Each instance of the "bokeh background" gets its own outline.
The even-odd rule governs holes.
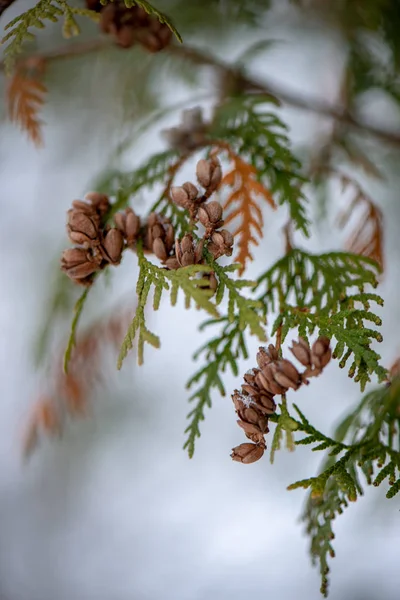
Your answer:
[[[59,253],[66,244],[65,213],[74,198],[80,198],[111,166],[135,167],[166,144],[159,131],[179,123],[180,108],[171,111],[143,134],[137,128],[154,108],[169,106],[203,106],[206,115],[216,97],[219,82],[211,69],[197,68],[166,55],[149,55],[137,47],[127,51],[109,48],[100,52],[48,64],[45,76],[49,94],[43,113],[45,147],[38,151],[8,119],[5,101],[1,105],[0,152],[0,255],[0,600],[244,600],[249,597],[319,599],[319,570],[311,568],[307,539],[298,520],[304,499],[303,491],[286,492],[287,484],[315,473],[320,458],[300,446],[293,455],[281,450],[272,467],[267,458],[249,466],[231,462],[229,450],[242,441],[229,396],[223,398],[215,394],[192,460],[182,451],[188,395],[184,385],[195,368],[191,356],[202,340],[197,330],[202,315],[163,302],[159,313],[147,315],[152,329],[162,337],[161,350],[146,349],[144,366],[138,368],[133,351],[120,373],[115,371],[116,350],[108,348],[101,367],[104,378],[90,391],[88,418],[68,423],[60,441],[43,441],[27,464],[22,459],[22,431],[35,400],[49,384],[49,367],[65,341],[74,294],[54,323],[45,360],[37,367],[37,337],[50,317],[49,302],[60,279],[56,277]],[[189,3],[159,2],[160,8],[171,13],[187,44],[206,49],[230,63],[255,40],[277,40],[267,51],[253,57],[249,64],[250,73],[296,94],[336,103],[348,49],[341,33],[332,21],[320,19],[313,10],[302,10],[298,3],[278,2],[267,12],[265,2],[210,1]],[[394,600],[399,597],[400,499],[386,500],[384,487],[369,490],[337,520],[330,596],[332,600]],[[384,297],[382,361],[389,366],[400,353],[399,328],[400,254],[399,149],[361,135],[359,141],[385,179],[371,179],[353,165],[350,169],[384,211],[386,269],[380,290]],[[307,389],[296,392],[296,402],[316,425],[328,433],[361,396],[358,387],[333,362]],[[136,257],[128,256],[107,282],[100,282],[88,302],[81,326],[135,305]],[[334,226],[338,208],[349,200],[333,185],[322,196],[310,191],[310,213],[315,219],[312,241],[295,240],[313,252],[342,247],[345,235]],[[288,123],[295,150],[306,163],[316,155],[332,127],[331,120],[285,105],[278,113]],[[269,267],[282,251],[285,215],[265,213],[266,235],[247,274],[252,277]],[[400,130],[400,113],[395,101],[378,89],[371,89],[357,104],[363,117],[394,131]],[[57,24],[44,30],[30,51],[43,52],[64,44]],[[0,19],[1,26],[32,4],[19,0]],[[134,199],[136,211],[144,215],[157,190]],[[82,21],[84,40],[98,36],[96,26]],[[259,15],[252,21],[242,12],[241,3]],[[238,380],[225,376],[227,391],[238,387]],[[119,143],[131,142],[122,156],[117,151]],[[193,165],[181,174],[182,180],[191,179]],[[253,356],[258,345],[251,339],[248,344]],[[0,86],[4,93],[7,83],[2,73]],[[255,361],[241,365],[245,372]]]

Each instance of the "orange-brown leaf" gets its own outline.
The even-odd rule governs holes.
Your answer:
[[[26,131],[30,139],[38,147],[43,145],[42,127],[43,122],[38,115],[45,101],[45,96],[47,93],[47,89],[43,83],[32,75],[22,69],[17,71],[12,77],[7,90],[7,98],[8,110],[11,121],[17,123],[22,130]]]
[[[340,215],[339,223],[342,228],[347,225],[354,211],[357,207],[361,208],[361,213],[360,218],[350,235],[346,243],[346,248],[353,253],[365,256],[374,260],[380,265],[383,271],[384,265],[383,236],[383,217],[382,212],[372,200],[366,194],[357,183],[345,176],[341,176],[343,188],[351,187],[355,193],[354,197],[348,209]]]
[[[240,222],[233,234],[238,237],[238,253],[234,259],[241,264],[240,275],[244,271],[247,262],[253,259],[250,249],[250,245],[258,245],[257,236],[262,239],[263,233],[263,219],[262,212],[257,202],[260,196],[275,210],[276,205],[269,190],[262,185],[257,179],[257,170],[233,153],[229,152],[230,157],[233,162],[233,168],[222,178],[221,186],[233,188],[223,205],[224,211],[230,210],[225,217],[225,225],[240,217]]]

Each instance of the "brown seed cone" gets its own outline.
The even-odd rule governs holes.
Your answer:
[[[263,456],[265,448],[261,445],[257,445],[253,443],[243,443],[238,446],[232,449],[231,458],[235,461],[240,462],[244,464],[250,464],[259,460]]]
[[[158,52],[167,46],[170,42],[172,37],[172,33],[166,24],[160,23],[158,19],[147,13],[141,7],[135,6],[127,8],[122,1],[117,1],[100,8],[94,0],[86,0],[92,3],[96,10],[101,13],[99,26],[102,32],[111,35],[114,39],[115,43],[125,48],[129,48],[137,42],[151,52]]]
[[[158,258],[163,261],[166,261],[174,243],[174,230],[168,219],[156,213],[151,213],[148,218],[145,230],[144,241],[145,248],[155,253]]]
[[[62,253],[61,262],[61,270],[67,274],[72,280],[83,280],[92,275],[101,268],[99,264],[100,263],[92,258],[90,251],[82,248],[68,248]]]
[[[311,357],[313,365],[317,369],[323,369],[327,365],[331,358],[330,339],[324,336],[320,336],[314,343],[311,350]]]
[[[286,392],[288,388],[281,385],[277,382],[274,376],[274,373],[271,368],[274,363],[271,363],[258,372],[256,375],[255,381],[260,388],[264,391],[273,395],[282,394]]]
[[[124,245],[124,241],[123,236],[120,230],[116,228],[111,228],[105,233],[101,248],[102,253],[105,260],[110,263],[115,265],[120,263],[123,249]]]
[[[300,386],[302,382],[301,377],[299,373],[295,367],[289,360],[284,359],[280,359],[269,366],[272,371],[274,378],[276,382],[284,387],[291,388],[297,390]]]
[[[94,208],[98,214],[102,217],[106,214],[110,207],[110,202],[108,197],[104,194],[97,192],[90,192],[85,195],[84,199],[91,203]]]
[[[260,369],[279,358],[278,352],[273,344],[269,344],[268,348],[264,347],[260,347],[258,352],[256,356],[257,363]]]
[[[208,203],[201,206],[198,211],[198,218],[201,223],[207,230],[212,231],[221,227],[223,223],[222,219],[223,210],[221,205],[217,201],[213,201]]]
[[[98,220],[93,217],[91,217],[84,213],[74,209],[70,209],[67,213],[67,232],[70,240],[74,243],[88,247],[99,243],[99,225]]]
[[[290,350],[298,361],[305,367],[311,367],[311,353],[309,345],[307,341],[300,336],[298,342],[292,340],[292,347]]]
[[[201,263],[203,251],[204,241],[202,240],[195,244],[193,242],[193,238],[191,234],[185,234],[181,240],[176,239],[175,246],[175,255],[177,260],[180,267],[183,267],[195,264]]]
[[[199,160],[196,167],[196,173],[199,184],[206,189],[207,196],[210,196],[218,187],[222,179],[222,172],[221,165],[219,161],[216,157],[211,157],[213,158],[207,160],[203,159]]]
[[[262,434],[268,433],[268,419],[259,409],[250,396],[245,396],[236,389],[232,397],[234,403],[235,409],[241,421],[242,422],[250,425],[256,429],[256,431]],[[247,429],[242,425],[239,425],[249,432],[254,432],[253,430]]]
[[[198,191],[197,187],[190,182],[186,182],[181,186],[172,186],[170,192],[170,196],[174,203],[183,208],[187,210],[195,209],[196,204],[196,200],[198,196]]]
[[[224,255],[231,256],[233,251],[233,245],[234,239],[232,234],[227,230],[215,231],[211,236],[211,240],[208,245],[208,249],[211,253],[215,260]]]
[[[133,247],[137,240],[139,235],[140,231],[141,224],[140,219],[136,214],[131,208],[126,208],[124,212],[119,212],[114,216],[114,220],[117,227],[121,232],[126,241],[128,247]]]

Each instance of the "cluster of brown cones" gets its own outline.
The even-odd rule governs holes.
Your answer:
[[[110,205],[107,196],[95,192],[85,195],[85,201],[77,200],[73,201],[72,207],[67,214],[67,231],[70,241],[78,246],[67,249],[62,253],[61,266],[62,270],[75,282],[84,285],[90,285],[93,280],[95,273],[109,263],[116,264],[120,261],[123,247],[123,238],[120,232],[115,229],[103,228],[103,222]]]
[[[215,260],[224,255],[228,256],[232,256],[234,237],[228,230],[222,229],[223,224],[223,209],[221,204],[216,201],[208,201],[211,196],[218,188],[222,180],[222,172],[219,160],[214,156],[208,159],[202,159],[198,161],[196,168],[196,174],[198,183],[204,190],[201,194],[199,190],[193,183],[187,182],[180,186],[173,186],[171,189],[171,198],[175,204],[189,212],[190,218],[193,224],[200,224],[204,227],[203,242],[207,241],[207,248]]]
[[[86,4],[88,8],[100,13],[100,28],[102,32],[112,36],[116,44],[124,48],[129,48],[138,43],[148,51],[154,53],[162,50],[169,45],[172,37],[172,33],[170,29],[166,24],[162,23],[155,17],[149,14],[141,7],[136,5],[128,8],[122,0],[116,0],[106,5],[102,5],[99,0],[86,0]]]
[[[205,243],[215,260],[224,255],[232,255],[233,237],[229,231],[222,229],[222,206],[216,201],[207,202],[220,183],[222,176],[220,162],[215,158],[197,162],[197,180],[204,190],[201,194],[198,188],[189,181],[180,187],[171,187],[171,199],[179,206],[188,210],[192,224],[200,224],[204,227],[203,238],[196,242],[192,234],[187,233],[180,239],[175,239],[174,229],[169,219],[155,212],[151,213],[144,224],[130,207],[114,215],[115,228],[104,224],[111,206],[108,197],[96,192],[88,193],[83,201],[75,200],[67,214],[67,232],[70,240],[76,246],[63,251],[60,268],[77,284],[88,286],[92,284],[96,273],[109,265],[118,265],[126,248],[134,249],[139,238],[142,240],[144,250],[155,254],[166,269],[177,269],[191,265],[205,263],[204,252]],[[203,277],[209,279],[211,289],[215,290],[218,284],[214,273],[208,273]]]
[[[244,431],[246,436],[251,442],[243,443],[233,449],[231,456],[233,460],[246,464],[254,463],[262,457],[266,448],[265,435],[269,432],[268,423],[270,415],[275,413],[276,407],[274,396],[278,394],[285,394],[289,388],[296,390],[302,385],[309,383],[308,378],[318,376],[331,359],[330,339],[320,336],[314,343],[311,348],[306,340],[300,337],[298,342],[293,341],[291,351],[297,360],[306,368],[301,374],[292,362],[280,357],[275,346],[271,343],[267,349],[260,347],[256,357],[258,368],[252,369],[244,375],[244,383],[241,391],[235,389],[232,399],[239,419],[237,423]]]

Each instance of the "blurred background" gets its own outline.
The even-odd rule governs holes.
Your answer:
[[[137,368],[134,350],[119,373],[115,367],[117,350],[102,329],[112,315],[124,322],[135,304],[136,261],[133,255],[92,291],[80,325],[100,340],[102,352],[93,354],[91,366],[83,368],[86,418],[67,421],[60,440],[42,439],[28,463],[23,460],[23,432],[37,399],[47,394],[58,396],[53,366],[58,367],[78,291],[57,273],[60,252],[67,244],[64,216],[73,199],[80,198],[113,168],[132,169],[167,145],[160,131],[179,124],[181,109],[202,106],[206,116],[219,96],[222,83],[216,69],[194,65],[184,48],[197,48],[233,65],[250,48],[245,64],[248,73],[296,99],[308,98],[334,106],[344,102],[365,122],[391,133],[400,132],[400,4],[394,0],[316,1],[208,0],[204,1],[156,0],[152,3],[172,17],[184,40],[183,51],[152,54],[137,46],[127,50],[112,46],[87,19],[81,19],[82,33],[76,40],[62,41],[59,24],[49,24],[26,49],[26,55],[47,55],[57,50],[102,40],[101,49],[45,62],[44,82],[48,90],[42,115],[44,147],[38,150],[8,117],[5,74],[1,73],[0,186],[1,293],[0,298],[0,600],[242,600],[256,594],[258,598],[319,598],[319,572],[311,567],[307,539],[298,520],[305,497],[302,491],[286,492],[287,484],[315,473],[321,458],[300,446],[293,455],[281,450],[272,467],[267,458],[247,467],[229,459],[231,448],[242,441],[229,395],[224,398],[215,394],[192,461],[182,449],[189,395],[184,385],[196,367],[191,356],[203,339],[197,330],[202,315],[164,301],[158,313],[148,313],[149,327],[161,337],[161,350],[146,349],[144,366]],[[383,211],[385,271],[381,286],[384,343],[378,348],[387,367],[400,355],[399,327],[400,247],[399,165],[400,143],[391,143],[347,125],[336,127],[333,120],[312,110],[301,110],[293,101],[276,110],[289,127],[294,150],[307,168],[328,151],[337,166],[354,176]],[[400,499],[385,500],[385,486],[369,490],[335,523],[335,558],[331,563],[331,600],[394,600],[399,594]],[[332,362],[322,377],[297,393],[295,400],[312,422],[327,433],[360,398],[359,387]],[[297,244],[315,253],[343,247],[347,233],[336,227],[338,211],[349,202],[336,183],[309,187],[310,213],[314,221],[312,240],[296,237]],[[247,272],[249,279],[267,269],[283,252],[284,210],[272,215],[265,210],[266,233]],[[157,196],[157,188],[132,200],[135,211],[144,215]],[[34,4],[18,0],[0,18],[0,27]],[[235,389],[240,382],[228,374],[225,379],[227,391]],[[182,182],[192,178],[194,162],[180,176]],[[143,124],[156,115],[162,116],[143,131]],[[249,339],[250,355],[255,356],[257,342]],[[251,358],[242,367],[244,372],[256,362]],[[343,84],[351,74],[352,86]]]

